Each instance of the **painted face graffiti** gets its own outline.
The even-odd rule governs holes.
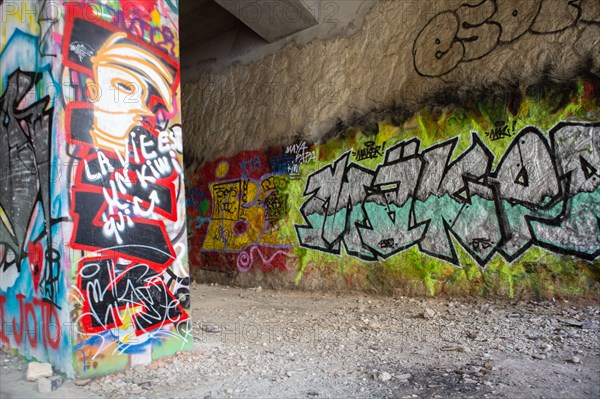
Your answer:
[[[114,97],[109,95],[97,95],[94,102],[94,119],[92,135],[95,145],[99,148],[122,153],[126,150],[129,133],[146,118],[155,118],[155,114],[150,108],[150,93],[152,89],[169,114],[173,112],[173,95],[171,89],[173,82],[173,77],[164,64],[156,56],[122,40],[128,36],[124,33],[119,32],[112,35],[91,59],[94,70],[95,85],[90,81],[87,87],[110,87],[114,92]]]

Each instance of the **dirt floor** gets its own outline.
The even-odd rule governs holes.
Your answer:
[[[4,353],[0,355],[0,398],[44,397],[179,398],[517,398],[600,398],[600,303],[575,304],[564,301],[550,302],[514,302],[478,299],[455,300],[376,297],[359,294],[333,294],[243,289],[220,286],[192,285],[192,300],[195,349],[152,364],[93,381],[82,387],[69,380],[50,395],[37,393],[37,384],[25,380],[26,363]]]

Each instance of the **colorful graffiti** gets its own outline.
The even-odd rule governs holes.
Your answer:
[[[283,263],[277,269],[295,271],[297,284],[314,271],[340,277],[352,287],[372,287],[374,281],[389,291],[397,287],[420,293],[414,286],[421,284],[426,292],[499,292],[514,296],[517,289],[539,292],[596,292],[599,281],[595,265],[600,254],[600,123],[598,119],[599,78],[592,76],[561,87],[531,87],[497,97],[481,98],[479,104],[427,108],[408,119],[393,124],[394,114],[380,120],[377,129],[346,128],[319,145],[297,144],[241,153],[232,158],[221,158],[201,166],[190,178],[188,212],[197,216],[190,221],[192,267],[213,270],[211,263],[219,260],[224,271],[270,268],[273,258]],[[247,245],[275,248],[285,244],[289,255],[251,253]],[[273,176],[285,179],[286,184],[279,186],[272,201],[262,187]],[[277,234],[271,235],[267,220],[274,202]],[[233,164],[240,166],[232,173],[224,173]],[[243,258],[226,256],[243,250]]]
[[[59,146],[55,139],[61,130],[56,118],[62,109],[57,93],[60,64],[53,59],[56,47],[47,39],[57,21],[46,13],[46,2],[25,3],[14,2],[0,4],[0,14],[3,18],[0,45],[0,324],[0,345],[18,350],[23,355],[54,363],[57,369],[69,373],[71,369],[67,331],[63,326],[69,319],[65,271],[69,260],[65,254],[61,230],[68,219],[62,205],[62,190]],[[29,7],[30,13],[23,15],[20,6]]]
[[[104,374],[107,366],[98,365],[98,359],[124,354],[124,363],[149,362],[154,356],[156,341],[179,350],[191,344],[187,308],[189,304],[189,278],[186,265],[186,241],[182,163],[182,141],[177,92],[179,88],[179,67],[173,43],[174,35],[170,27],[155,24],[156,2],[145,2],[128,15],[107,3],[103,15],[111,15],[109,19],[90,19],[79,9],[72,9],[67,18],[63,48],[64,75],[71,88],[65,114],[66,141],[70,149],[71,214],[74,223],[69,247],[81,252],[78,261],[77,283],[73,286],[73,296],[79,304],[77,322],[80,341],[75,347],[76,366],[83,375]],[[172,42],[170,46],[156,44],[155,35]],[[98,7],[90,7],[92,13]]]
[[[237,270],[244,272],[249,270],[257,263],[265,270],[276,268],[285,270],[286,261],[289,256],[290,241],[282,237],[279,227],[289,211],[286,190],[289,183],[289,177],[274,173],[264,173],[269,167],[264,154],[246,153],[227,161],[219,161],[206,167],[211,169],[210,175],[211,181],[205,188],[194,190],[188,190],[188,209],[191,213],[189,217],[195,228],[205,229],[204,238],[201,245],[201,255],[213,260],[217,256],[223,255],[234,260]]]
[[[339,254],[343,243],[347,254],[366,260],[390,257],[415,245],[425,254],[460,265],[451,236],[483,267],[497,252],[510,262],[516,259],[532,245],[542,246],[552,251],[594,261],[600,253],[600,173],[600,123],[571,123],[561,122],[548,132],[549,144],[544,134],[534,127],[526,127],[517,134],[493,171],[494,155],[476,133],[472,133],[471,146],[458,155],[454,151],[459,138],[453,138],[419,152],[421,141],[416,138],[400,142],[386,151],[385,160],[374,171],[349,162],[349,152],[309,176],[304,195],[309,196],[300,209],[307,224],[296,226],[299,243],[303,247]]]
[[[172,11],[173,5],[161,0],[111,0],[99,2],[49,1],[0,2],[2,19],[0,109],[0,342],[26,356],[49,361],[70,376],[97,376],[161,357],[192,346],[188,310],[190,304],[182,162],[182,130],[180,122],[177,14]]]
[[[484,0],[476,4],[466,3],[453,10],[444,11],[434,16],[417,35],[413,47],[413,58],[415,69],[420,75],[432,77],[445,75],[462,63],[480,59],[491,53],[496,47],[513,42],[527,33],[540,35],[560,32],[579,23],[590,24],[600,24],[600,19],[595,1],[567,1],[537,0],[517,2],[505,0]]]

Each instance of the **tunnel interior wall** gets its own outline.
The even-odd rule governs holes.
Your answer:
[[[498,1],[478,2],[378,2],[355,36],[312,42],[302,47],[291,45],[266,58],[201,76],[197,82],[185,84],[185,112],[194,135],[189,137],[187,204],[191,267],[201,280],[295,288],[356,289],[415,295],[493,295],[545,298],[599,295],[600,214],[599,205],[600,159],[598,44],[600,9],[596,2]]]

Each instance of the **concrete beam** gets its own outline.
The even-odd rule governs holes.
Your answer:
[[[226,9],[268,42],[273,42],[297,32],[311,27],[316,25],[320,22],[316,16],[318,12],[318,1],[310,0],[214,0],[220,5]]]

